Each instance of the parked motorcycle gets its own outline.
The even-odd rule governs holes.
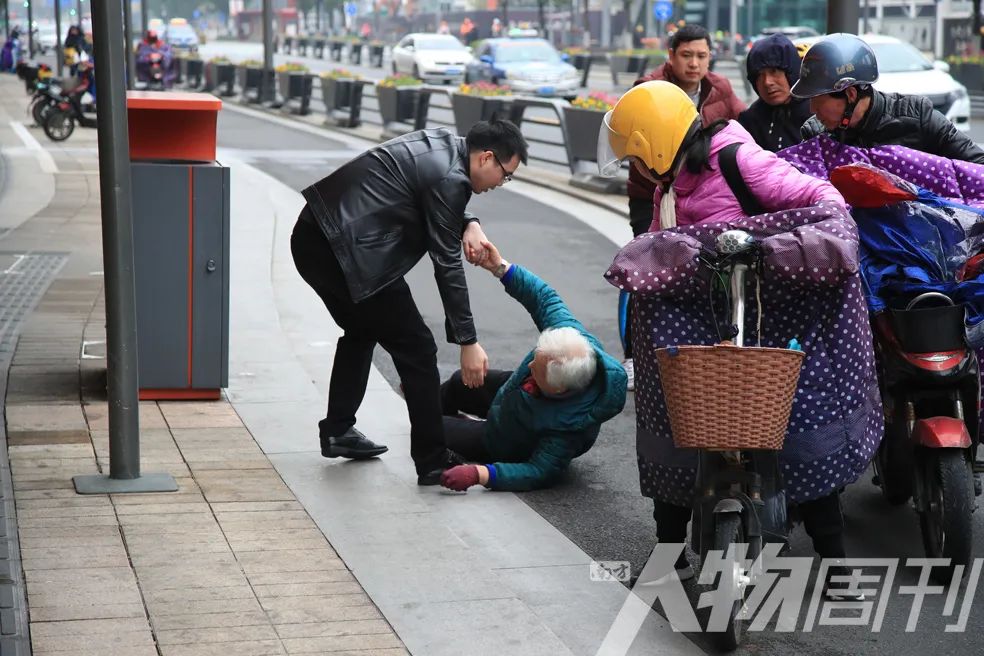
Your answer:
[[[83,111],[81,99],[78,95],[71,95],[57,103],[55,107],[51,109],[43,125],[44,132],[48,138],[54,141],[63,141],[67,139],[73,134],[76,124],[85,128],[97,128],[96,116]]]
[[[44,81],[38,81],[34,94],[29,104],[28,110],[37,126],[43,127],[49,113],[63,98],[62,93],[63,89],[60,82],[57,78],[51,78]]]

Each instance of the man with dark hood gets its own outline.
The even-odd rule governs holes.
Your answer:
[[[783,34],[774,34],[755,42],[746,59],[746,70],[747,78],[759,97],[750,107],[739,115],[738,120],[762,148],[774,152],[802,141],[801,127],[812,115],[809,100],[796,98],[791,95],[791,88],[799,78],[801,60],[796,46]]]

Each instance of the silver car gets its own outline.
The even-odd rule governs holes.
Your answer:
[[[394,74],[407,73],[422,80],[455,83],[460,83],[464,78],[466,66],[472,59],[471,51],[452,35],[431,33],[411,33],[402,38],[392,50],[392,69]]]

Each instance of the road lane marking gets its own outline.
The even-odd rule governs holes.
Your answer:
[[[40,166],[43,172],[51,174],[59,173],[57,165],[51,155],[37,140],[27,129],[21,122],[13,121],[10,124],[11,128],[18,136],[29,151],[33,151],[36,155]]]

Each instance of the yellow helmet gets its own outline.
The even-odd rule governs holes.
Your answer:
[[[804,58],[806,53],[809,49],[812,44],[808,42],[806,43],[802,42],[797,44],[796,43],[796,48],[799,55],[802,60],[803,56]]]
[[[684,141],[699,120],[699,116],[693,101],[680,87],[665,81],[650,81],[634,87],[625,93],[605,116],[600,131],[598,143],[598,162],[601,175],[613,176],[626,157],[638,157],[647,167],[658,175],[664,175],[670,170]]]

